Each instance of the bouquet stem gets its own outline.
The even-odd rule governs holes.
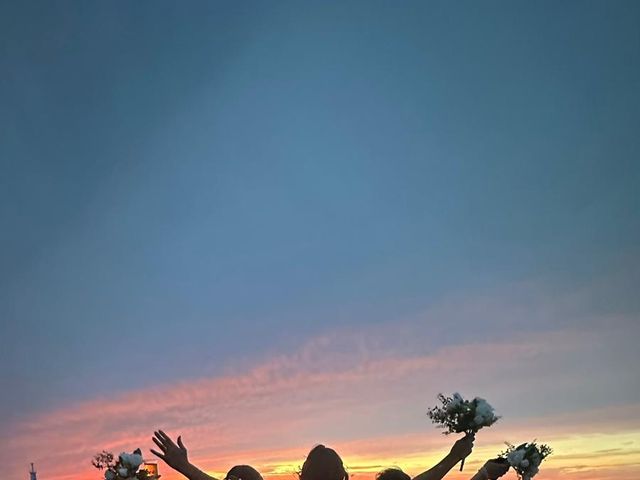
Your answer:
[[[460,469],[460,471],[463,471],[465,461],[464,457],[461,462]]]

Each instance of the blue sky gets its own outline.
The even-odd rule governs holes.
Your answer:
[[[293,350],[311,337],[344,328],[363,331],[400,320],[433,328],[424,345],[456,343],[472,331],[478,340],[500,338],[533,326],[515,320],[498,325],[463,314],[453,332],[420,314],[443,303],[531,285],[556,295],[590,292],[569,324],[575,327],[597,312],[624,316],[620,328],[635,332],[638,287],[640,115],[640,5],[636,2],[351,2],[194,2],[187,4],[164,2],[3,2],[0,12],[0,242],[1,418],[15,420],[68,403],[135,388],[217,375],[229,368]],[[560,321],[552,315],[540,325],[546,330]],[[123,383],[123,372],[134,370],[137,376]]]

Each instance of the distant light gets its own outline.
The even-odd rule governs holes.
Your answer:
[[[143,469],[147,471],[147,473],[152,477],[157,478],[159,477],[158,470],[158,466],[157,462],[144,462],[143,465]]]

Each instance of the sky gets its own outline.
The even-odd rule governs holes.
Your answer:
[[[84,480],[101,476],[88,462],[96,451],[144,449],[147,459],[154,429],[182,435],[193,462],[212,474],[222,474],[236,463],[250,463],[272,479],[291,480],[310,448],[321,442],[337,449],[356,480],[395,464],[416,475],[440,460],[455,439],[440,434],[424,415],[440,392],[486,397],[503,418],[478,436],[463,473],[453,471],[448,479],[465,479],[509,442],[543,441],[555,448],[537,479],[603,480],[640,477],[640,298],[640,34],[639,2],[557,1],[409,1],[191,2],[0,1],[0,460],[6,480],[26,479],[30,461],[35,463],[41,480]],[[163,480],[180,478],[160,464]]]

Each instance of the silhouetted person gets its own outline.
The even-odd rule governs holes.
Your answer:
[[[299,480],[348,480],[349,476],[345,469],[341,457],[332,449],[328,448],[323,445],[316,445],[309,453],[299,473]]]
[[[385,470],[380,472],[376,476],[376,480],[411,480],[411,477],[406,473],[400,469],[396,468],[389,468]]]
[[[182,441],[179,435],[177,439],[177,444],[173,442],[169,436],[161,430],[154,432],[153,442],[161,449],[162,453],[152,449],[150,451],[165,462],[169,466],[191,480],[217,480],[199,469],[188,461],[187,450]],[[245,465],[236,465],[230,469],[226,475],[224,480],[264,480],[259,472],[251,466]]]
[[[261,474],[254,468],[248,465],[236,465],[229,470],[226,475],[224,480],[263,480]]]

